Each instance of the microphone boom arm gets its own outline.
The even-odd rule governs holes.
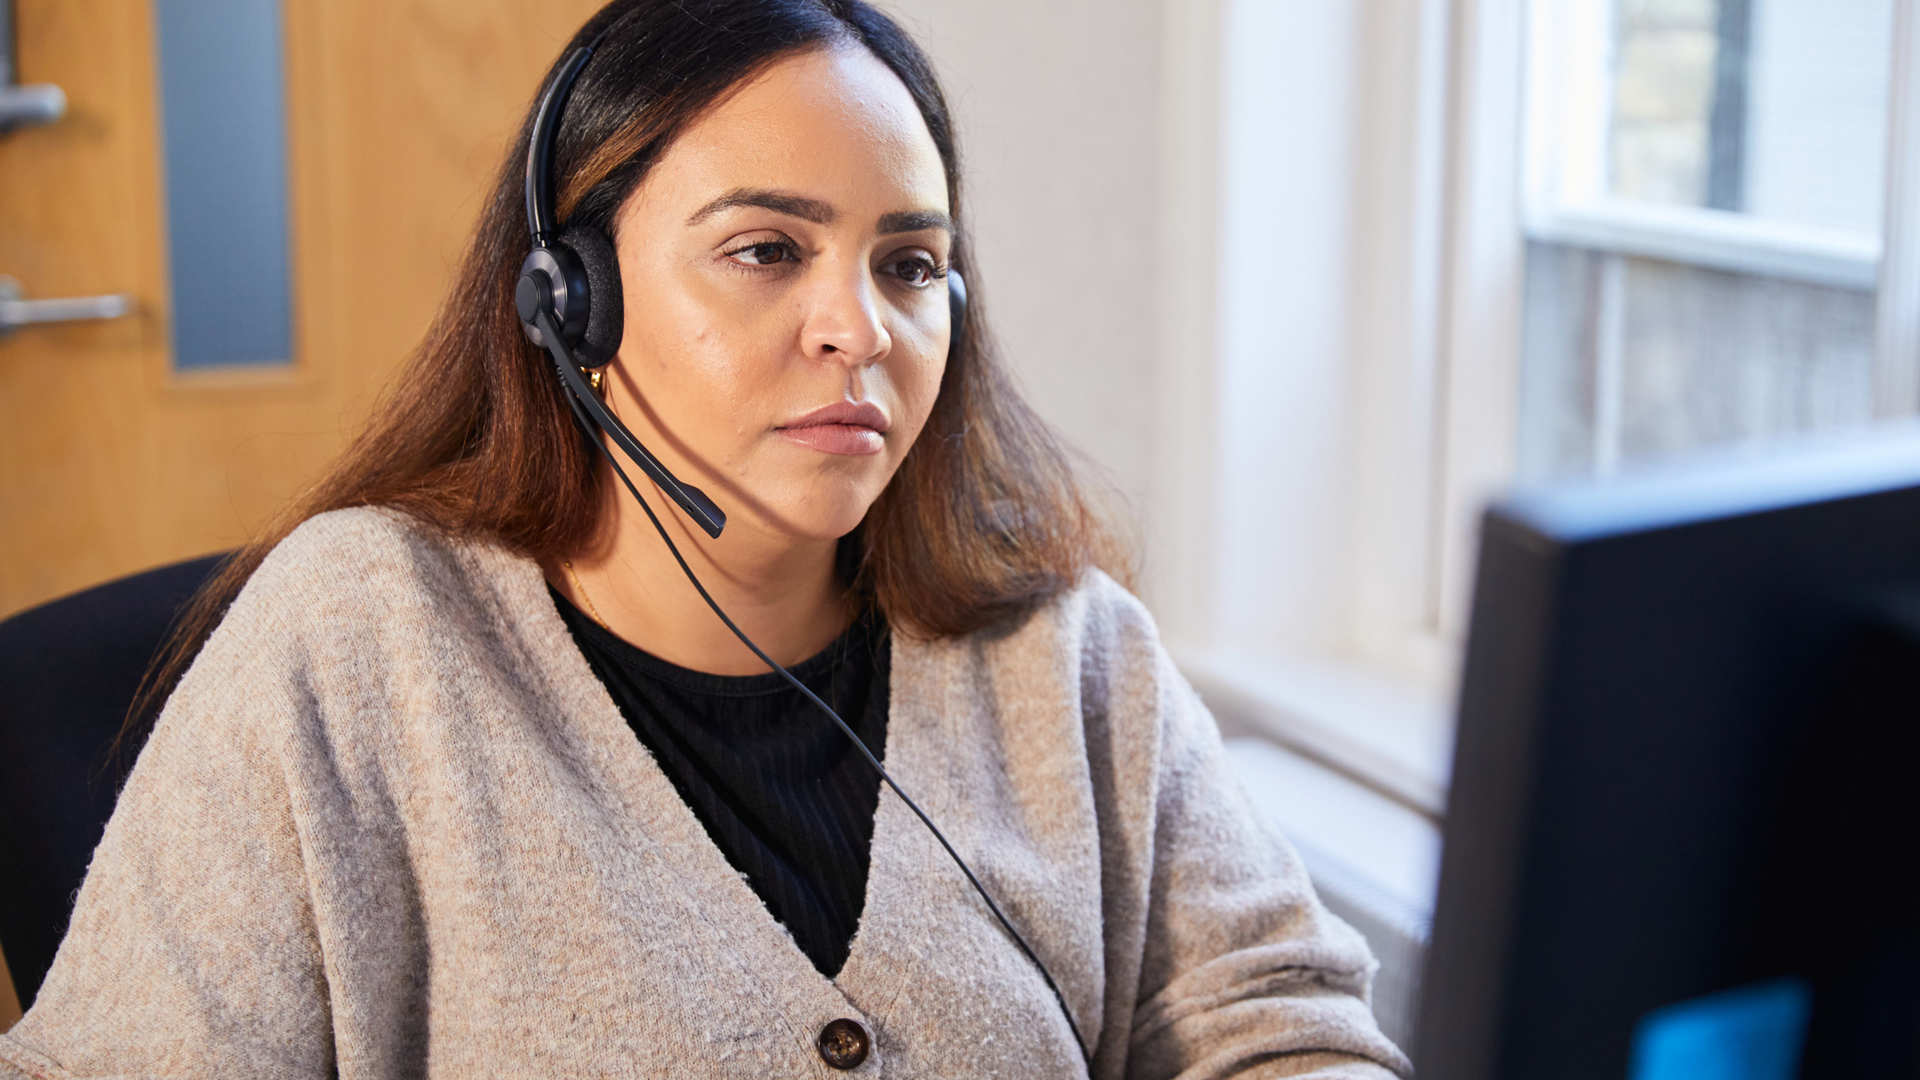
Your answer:
[[[598,427],[614,440],[641,469],[712,538],[719,538],[727,517],[700,489],[678,481],[631,433],[604,405],[590,389],[566,346],[547,304],[542,304],[533,316],[541,332],[542,342],[552,359],[566,391],[587,413]]]

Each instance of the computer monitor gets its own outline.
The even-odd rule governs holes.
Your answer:
[[[1718,459],[1628,480],[1515,495],[1492,506],[1482,525],[1435,914],[1412,1051],[1420,1080],[1785,1080],[1789,1077],[1920,1077],[1920,840],[1920,428],[1903,427],[1852,440],[1801,445],[1773,456]]]

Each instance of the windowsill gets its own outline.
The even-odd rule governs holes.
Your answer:
[[[1700,208],[1665,206],[1621,200],[1604,200],[1580,206],[1530,206],[1524,216],[1523,231],[1530,240],[1724,270],[1730,272],[1859,290],[1873,290],[1879,266],[1880,246],[1877,238],[1846,231],[1770,221],[1743,214]]]
[[[1441,834],[1437,823],[1307,759],[1257,737],[1241,736],[1226,740],[1230,764],[1258,811],[1295,847],[1314,879],[1347,895],[1364,898],[1364,906],[1408,936],[1424,939],[1431,917],[1439,865]]]
[[[1452,749],[1452,703],[1446,690],[1395,679],[1358,664],[1324,660],[1243,655],[1225,651],[1182,648],[1175,642],[1169,647],[1177,665],[1201,696],[1227,736],[1252,735],[1280,745],[1437,823],[1444,813]]]

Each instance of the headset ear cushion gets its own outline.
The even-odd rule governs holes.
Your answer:
[[[571,250],[577,257],[588,281],[588,305],[586,327],[574,351],[582,366],[597,367],[611,360],[623,339],[624,305],[617,256],[610,240],[599,229],[583,226],[571,226],[562,230],[556,241]]]
[[[965,281],[957,269],[950,268],[946,276],[949,298],[950,328],[949,356],[958,355],[962,346],[967,305],[967,295]]]

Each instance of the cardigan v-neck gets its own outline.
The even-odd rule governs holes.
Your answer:
[[[757,988],[756,999],[785,1004],[780,1021],[790,1038],[811,1044],[824,1024],[862,1011],[842,984],[874,986],[888,1000],[902,988],[897,981],[905,971],[890,962],[870,962],[872,927],[891,918],[882,908],[896,898],[894,890],[873,888],[878,875],[893,883],[918,870],[898,852],[902,827],[922,828],[918,820],[901,820],[908,810],[885,792],[875,813],[864,912],[836,977],[825,977],[719,849],[652,755],[636,742],[617,705],[577,648],[552,646],[569,631],[551,597],[530,612],[545,655],[552,658],[572,707],[590,722],[567,730],[581,739],[585,755],[597,761],[618,786],[612,793],[628,812],[615,818],[615,825],[628,830],[631,844],[655,861],[653,881],[683,880],[690,886],[676,898],[684,905],[688,928],[703,954],[731,965],[734,972]],[[900,784],[902,773],[916,773],[923,764],[927,726],[891,723],[884,765]],[[897,718],[898,690],[890,688],[889,717]],[[536,564],[524,563],[519,570],[539,573]],[[797,1027],[788,1019],[795,1015],[809,1018]]]
[[[547,591],[593,671],[638,737],[722,852],[821,972],[831,978],[843,964],[864,903],[869,847],[881,778],[847,734],[777,671],[728,676],[693,670],[654,655],[616,635],[550,585]],[[831,706],[875,757],[885,759],[889,651],[884,619],[869,609],[818,653],[790,666],[788,673]]]
[[[1045,981],[895,790],[879,791],[864,908],[843,967],[827,979],[711,841],[573,644],[536,562],[484,541],[455,540],[394,510],[360,507],[314,516],[280,543],[251,577],[172,694],[129,776],[77,899],[66,937],[30,1010],[0,1041],[0,1078],[129,1075],[343,1076],[593,1075],[723,1077],[1059,1077],[1089,1075],[1084,1056]],[[964,638],[893,637],[886,767],[967,861],[1058,982],[1101,1080],[1182,1076],[1382,1077],[1409,1067],[1375,1025],[1366,999],[1375,964],[1362,939],[1320,905],[1293,850],[1263,825],[1228,769],[1216,725],[1161,647],[1146,609],[1104,574],[1095,571],[1016,622]],[[870,1050],[848,1069],[829,1064],[820,1038],[832,1026],[870,1035]]]

